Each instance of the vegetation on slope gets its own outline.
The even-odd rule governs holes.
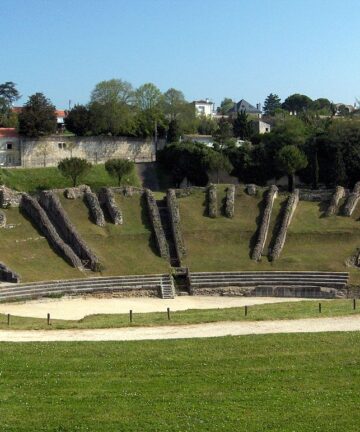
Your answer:
[[[267,335],[190,340],[86,343],[82,342],[14,344],[2,343],[0,348],[1,394],[1,414],[2,430],[34,432],[42,430],[62,432],[75,431],[179,431],[216,432],[220,430],[245,432],[266,431],[291,431],[312,432],[316,430],[332,432],[345,431],[354,432],[358,430],[360,415],[358,408],[358,390],[360,383],[359,351],[360,333],[297,334]]]

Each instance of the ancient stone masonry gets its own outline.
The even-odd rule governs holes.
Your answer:
[[[104,215],[99,202],[97,195],[89,190],[85,192],[84,196],[84,200],[86,203],[89,209],[92,218],[96,225],[101,226],[105,226],[105,220]]]
[[[216,185],[212,184],[210,184],[207,190],[208,211],[208,214],[210,218],[216,218],[217,216],[218,211],[217,198],[217,190]]]
[[[148,208],[150,220],[152,225],[156,241],[160,256],[168,260],[170,256],[169,248],[162,225],[160,217],[159,210],[157,205],[156,200],[151,190],[147,189],[146,188],[145,192]]]
[[[111,189],[114,193],[118,193],[123,195],[127,197],[130,197],[134,195],[142,195],[145,191],[145,189],[140,187],[130,186],[126,186],[122,187],[112,187]]]
[[[300,189],[299,192],[299,199],[303,201],[319,202],[324,201],[330,201],[333,195],[333,189],[322,189],[316,190],[304,189]]]
[[[3,208],[15,207],[19,207],[21,201],[22,195],[22,193],[20,192],[13,191],[12,189],[8,188],[5,186],[0,186],[0,207]]]
[[[4,282],[19,283],[20,283],[20,276],[7,267],[5,264],[0,262],[0,280]]]
[[[254,184],[249,184],[245,186],[245,190],[246,192],[249,196],[253,196],[256,195],[257,190],[257,186]]]
[[[207,188],[206,187],[202,187],[193,186],[184,188],[176,189],[175,188],[175,193],[177,198],[187,197],[196,192],[205,192]]]
[[[99,197],[99,201],[101,205],[105,207],[110,217],[112,222],[116,225],[120,225],[123,223],[123,219],[121,211],[118,207],[115,200],[114,194],[111,188],[103,188],[100,190]]]
[[[225,212],[226,217],[231,218],[235,217],[234,216],[235,193],[235,185],[231,185],[227,188],[226,193]]]
[[[272,210],[274,201],[277,196],[278,192],[278,186],[272,185],[266,193],[265,202],[265,207],[258,232],[257,240],[252,255],[253,260],[259,261],[263,252],[269,228]]]
[[[86,192],[91,191],[89,186],[85,185],[81,185],[77,187],[66,188],[64,192],[64,196],[68,199],[72,199],[83,198]]]
[[[287,231],[299,201],[299,190],[295,188],[295,190],[289,197],[287,201],[280,228],[273,248],[270,253],[270,259],[274,260],[278,258],[284,246],[286,239]]]
[[[83,240],[70,220],[68,216],[63,208],[57,195],[51,191],[42,191],[39,197],[39,202],[46,211],[50,219],[55,226],[63,240],[66,242],[81,259],[85,267],[89,268],[94,271],[98,271],[101,265],[98,258]]]
[[[2,211],[0,211],[0,228],[4,228],[6,225],[6,216],[4,212]]]
[[[326,212],[326,216],[330,216],[335,215],[338,209],[340,200],[345,196],[345,189],[341,186],[337,186],[333,195],[332,196],[330,204]]]
[[[83,267],[81,260],[74,252],[61,238],[44,210],[37,201],[28,194],[24,194],[20,206],[21,208],[28,216],[44,235],[53,248],[71,265],[76,268],[82,269]]]
[[[181,228],[180,215],[179,208],[176,196],[175,190],[170,188],[167,192],[167,203],[169,211],[174,241],[177,254],[180,261],[186,254],[186,250],[183,239]]]
[[[356,207],[357,204],[360,198],[360,182],[357,182],[355,185],[353,190],[349,195],[346,201],[343,212],[344,216],[351,216]]]

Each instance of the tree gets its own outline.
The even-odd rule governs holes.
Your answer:
[[[134,95],[134,91],[132,86],[129,82],[118,79],[112,79],[99,82],[95,87],[91,94],[91,103],[96,102],[103,104],[113,104],[115,103],[128,104],[132,103]]]
[[[147,110],[151,110],[155,108],[159,108],[159,106],[162,100],[162,96],[160,91],[154,84],[150,83],[146,83],[141,86],[136,90],[135,95],[135,101],[137,108],[143,111]]]
[[[16,85],[12,82],[6,82],[0,85],[0,127],[17,127],[17,115],[13,112],[11,108],[13,103],[20,98],[20,94],[16,88]]]
[[[299,94],[293,94],[285,99],[284,103],[282,104],[282,108],[290,112],[295,113],[300,113],[304,111],[307,111],[310,107],[311,109],[312,102],[311,98],[305,95]]]
[[[248,115],[247,115],[245,110],[240,110],[242,111],[238,112],[233,124],[233,130],[234,136],[239,138],[242,140],[247,140],[251,137],[252,133],[252,128],[251,123],[248,119]]]
[[[133,135],[135,132],[135,116],[134,114],[128,105],[122,103],[112,102],[106,103],[92,102],[89,106],[89,115],[90,117],[89,124],[91,128],[91,132],[95,135],[110,135],[114,136],[129,135]]]
[[[311,105],[311,109],[319,114],[326,115],[331,115],[332,113],[332,104],[328,99],[324,98],[319,98],[315,100],[314,100]]]
[[[165,115],[171,120],[177,119],[183,112],[187,103],[185,100],[184,94],[180,91],[173,88],[171,88],[165,92],[163,96],[163,107]]]
[[[18,118],[19,122],[19,133],[29,137],[37,137],[49,135],[56,132],[57,128],[57,120],[55,112],[55,106],[41,93],[37,93],[31,96],[30,96],[28,101],[24,106]]]
[[[178,121],[175,119],[174,119],[169,122],[169,124],[167,134],[167,142],[170,143],[174,142],[178,142],[181,134]]]
[[[117,178],[118,182],[119,187],[120,186],[122,178],[126,175],[130,174],[134,168],[134,162],[124,159],[111,159],[107,161],[106,160],[105,167],[106,170],[112,177]]]
[[[70,158],[66,158],[59,162],[58,168],[62,175],[66,177],[71,179],[74,187],[76,186],[78,181],[86,175],[92,168],[92,164],[85,159],[74,157]]]
[[[47,161],[48,156],[52,154],[54,149],[53,150],[53,146],[47,141],[43,141],[39,143],[36,148],[36,155],[43,158],[43,166],[46,167]]]
[[[231,108],[233,108],[235,102],[230,98],[225,97],[222,101],[219,108],[218,109],[218,113],[224,115],[226,115]]]
[[[265,100],[263,110],[265,115],[269,115],[272,116],[275,114],[276,110],[281,109],[281,101],[280,97],[276,94],[270,93]]]
[[[204,164],[208,172],[215,172],[217,175],[217,183],[219,183],[219,175],[220,171],[227,172],[225,173],[230,173],[233,168],[232,164],[230,162],[228,157],[223,154],[216,151],[212,149],[208,149],[210,150],[205,154],[204,159]]]
[[[65,126],[67,130],[74,133],[79,136],[83,136],[90,133],[91,131],[90,111],[86,106],[82,105],[75,105],[68,113],[65,119]]]
[[[222,150],[226,144],[233,135],[232,126],[225,118],[221,118],[219,121],[218,126],[213,135],[217,145],[218,145],[220,150]]]
[[[295,173],[300,170],[306,167],[308,162],[305,154],[294,145],[287,145],[280,149],[277,155],[277,161],[280,169],[288,175],[288,190],[293,191],[295,184]]]
[[[337,148],[335,156],[334,164],[335,182],[336,185],[346,186],[347,179],[345,163],[344,162],[343,156],[341,151],[340,148]]]

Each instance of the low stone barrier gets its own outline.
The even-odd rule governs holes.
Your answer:
[[[3,185],[1,186],[0,187],[0,208],[19,207],[19,204],[20,205],[23,193],[19,192],[17,192]]]
[[[123,219],[121,211],[118,207],[116,203],[113,191],[109,188],[102,188],[99,193],[99,200],[100,204],[104,206],[108,212],[112,222],[116,225],[120,225],[123,223]]]
[[[234,185],[230,185],[227,189],[226,192],[225,213],[226,217],[231,218],[235,217],[234,216],[235,193],[235,187]]]
[[[59,235],[49,218],[47,214],[37,201],[28,194],[24,194],[20,205],[21,211],[22,209],[44,235],[52,247],[71,265],[76,268],[82,269],[83,267],[81,260],[74,252],[71,247],[64,242]]]
[[[167,203],[169,211],[170,218],[175,246],[178,258],[180,261],[186,254],[186,250],[183,239],[181,227],[179,207],[178,204],[175,191],[174,189],[168,189],[167,194]]]
[[[270,259],[274,260],[278,258],[284,246],[286,239],[287,231],[299,201],[299,190],[295,188],[295,190],[289,197],[287,201],[279,232],[275,241],[274,247],[272,249],[270,253]]]
[[[210,184],[207,190],[207,198],[208,210],[208,214],[210,218],[216,218],[217,216],[218,211],[217,198],[217,190],[216,185],[212,184]]]
[[[0,262],[0,280],[4,282],[19,283],[20,283],[20,275],[8,268],[5,264]]]
[[[145,189],[140,187],[130,186],[124,186],[122,187],[112,187],[111,189],[114,193],[118,193],[128,197],[130,197],[134,195],[142,195],[145,191]]]
[[[68,199],[72,199],[83,198],[86,192],[87,192],[91,190],[89,186],[85,185],[81,185],[77,187],[66,188],[64,191],[64,196]]]
[[[145,193],[149,215],[155,237],[156,242],[160,256],[166,259],[169,259],[170,255],[168,244],[165,235],[161,222],[159,210],[157,205],[156,200],[151,190],[147,189],[146,188]]]
[[[247,184],[245,187],[245,191],[249,196],[253,196],[256,195],[257,190],[257,186],[254,184]]]
[[[92,251],[80,236],[75,227],[71,222],[68,216],[63,208],[57,195],[50,191],[42,191],[39,197],[39,203],[46,211],[50,219],[55,226],[63,240],[67,243],[80,258],[85,266],[94,271],[99,271],[101,266],[99,259]]]
[[[261,220],[256,243],[252,255],[252,260],[259,261],[262,255],[263,251],[266,241],[269,228],[272,210],[274,201],[278,193],[278,189],[276,185],[272,185],[266,193],[265,202],[265,206],[263,214]]]
[[[315,190],[309,189],[299,189],[299,199],[303,201],[310,201],[314,202],[329,201],[331,198],[333,194],[333,189],[319,189]]]
[[[6,225],[7,220],[6,217],[5,213],[2,211],[0,211],[0,228],[4,228]]]
[[[350,217],[355,209],[358,202],[360,198],[360,182],[357,182],[355,185],[353,190],[349,195],[346,201],[343,212],[344,216],[346,216]]]
[[[333,195],[332,196],[329,206],[325,214],[326,216],[330,216],[334,215],[337,211],[339,204],[340,200],[345,196],[345,189],[341,186],[337,186]]]
[[[190,186],[192,187],[181,188],[175,189],[175,193],[177,198],[185,197],[189,196],[194,193],[199,192],[205,192],[207,188],[206,187]]]
[[[84,199],[89,209],[92,218],[96,225],[101,226],[105,226],[105,220],[104,215],[99,202],[97,195],[89,190],[84,193]]]

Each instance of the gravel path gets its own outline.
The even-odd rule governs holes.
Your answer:
[[[216,337],[231,335],[269,334],[274,333],[309,333],[339,331],[360,331],[360,316],[351,316],[349,317],[325,318],[290,320],[264,321],[240,322],[224,322],[205,324],[178,326],[146,327],[130,328],[108,329],[70,330],[63,330],[45,331],[41,330],[21,331],[14,330],[4,331],[0,331],[0,341],[13,342],[27,342],[82,341],[118,341],[191,338]]]
[[[140,297],[134,298],[105,298],[83,297],[63,297],[59,299],[46,299],[34,300],[18,303],[0,303],[0,313],[28,317],[45,318],[49,312],[53,319],[57,319],[78,320],[88,315],[97,314],[112,314],[127,313],[132,310],[136,313],[159,312],[165,312],[168,306],[173,311],[192,309],[211,309],[248,306],[257,304],[276,303],[294,301],[303,301],[307,299],[264,297],[229,297],[207,296],[181,296],[171,300],[167,300],[156,298]]]

